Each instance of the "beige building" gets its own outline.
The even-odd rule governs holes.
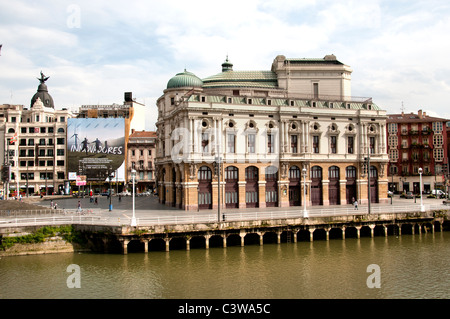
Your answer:
[[[337,60],[334,55],[328,55],[321,59],[290,59],[280,55],[275,58],[270,69],[261,71],[235,71],[228,59],[222,64],[222,72],[202,80],[194,74],[185,70],[169,80],[163,95],[157,101],[158,110],[156,167],[160,201],[168,205],[190,210],[218,208],[220,179],[220,205],[224,208],[303,206],[306,200],[307,205],[351,205],[353,197],[363,203],[368,202],[368,170],[370,174],[370,190],[372,203],[387,201],[387,183],[386,112],[380,109],[371,99],[351,96],[351,68]],[[370,169],[364,160],[370,156]]]
[[[150,192],[155,188],[155,165],[154,163],[156,147],[156,132],[148,131],[136,131],[133,129],[128,141],[127,156],[128,160],[127,167],[127,175],[131,177],[131,171],[132,169],[136,170],[135,185],[137,193]]]
[[[40,193],[45,194],[62,193],[66,191],[65,183],[68,179],[66,169],[66,135],[67,119],[74,116],[68,109],[56,110],[52,98],[48,92],[45,82],[48,78],[41,73],[40,85],[37,92],[31,100],[29,109],[21,105],[0,104],[0,137],[2,141],[0,151],[3,160],[2,164],[11,166],[9,183],[3,183],[3,193],[15,194],[18,187],[22,195]]]

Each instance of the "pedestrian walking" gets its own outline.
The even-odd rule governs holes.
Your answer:
[[[98,205],[98,200],[96,196],[95,201],[95,205]]]
[[[356,199],[354,202],[355,210],[358,210],[358,203]]]
[[[78,212],[81,212],[81,203],[82,202],[78,201]]]
[[[51,200],[50,204],[50,208],[53,208],[54,207],[53,200]]]

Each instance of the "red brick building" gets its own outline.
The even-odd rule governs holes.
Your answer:
[[[423,192],[428,193],[435,189],[444,189],[446,182],[445,175],[448,162],[448,140],[446,123],[448,120],[443,118],[431,117],[420,109],[417,114],[411,113],[392,114],[388,115],[387,124],[387,140],[389,160],[388,171],[388,189],[397,193],[412,191],[414,193],[419,193],[420,187],[420,178],[419,169],[422,168],[423,188]]]

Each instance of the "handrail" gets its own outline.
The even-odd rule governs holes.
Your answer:
[[[113,218],[107,218],[100,215],[94,215],[74,212],[73,215],[61,216],[12,218],[4,220],[0,220],[0,227],[20,226],[31,225],[52,225],[68,223],[72,223],[112,225],[126,225],[130,223]],[[211,213],[168,216],[161,216],[137,218],[138,225],[142,226],[163,225],[177,225],[188,224],[211,223],[218,222],[218,217],[216,212]],[[269,220],[278,219],[303,218],[303,211],[300,206],[298,210],[268,211],[241,212],[229,213],[225,213],[225,222],[234,221]],[[308,211],[309,217],[325,217],[340,216],[363,215],[367,214],[367,210],[365,206],[360,206],[358,210],[349,207],[312,209]],[[420,211],[420,204],[406,206],[376,206],[371,208],[371,214],[380,214],[416,212]],[[435,210],[450,210],[449,206],[440,204],[438,205],[424,205],[426,211]]]

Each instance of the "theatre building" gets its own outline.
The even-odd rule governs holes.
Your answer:
[[[289,58],[280,55],[275,58],[269,71],[235,71],[227,57],[220,73],[202,79],[185,70],[170,79],[163,94],[157,101],[158,109],[156,159],[156,174],[159,200],[167,205],[187,210],[214,209],[220,204],[222,208],[284,207],[308,205],[350,205],[353,198],[367,205],[370,186],[371,202],[387,202],[388,181],[387,177],[386,112],[378,107],[371,98],[355,97],[351,95],[351,68],[341,62],[333,55],[313,59]]]

